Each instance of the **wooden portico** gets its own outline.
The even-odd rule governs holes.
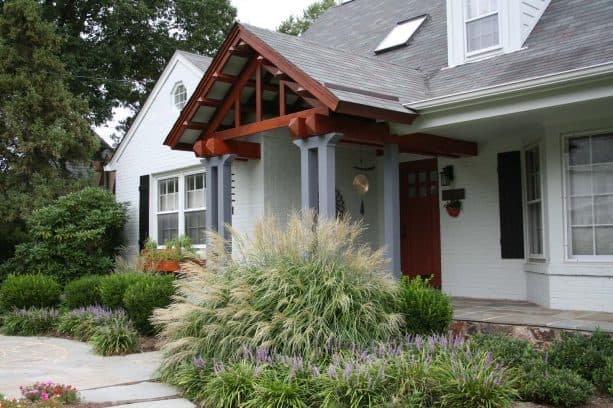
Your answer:
[[[316,50],[288,58],[277,48],[291,49],[294,39],[278,34],[279,38],[262,38],[254,29],[236,24],[165,140],[165,144],[174,149],[192,151],[201,158],[206,169],[207,185],[207,228],[227,235],[225,225],[232,222],[231,166],[234,160],[259,160],[262,154],[261,147],[251,136],[286,127],[301,153],[301,207],[316,209],[320,216],[335,216],[335,150],[338,142],[371,146],[384,156],[384,215],[385,240],[394,273],[400,272],[399,215],[399,153],[455,157],[477,155],[477,144],[429,134],[394,135],[390,133],[390,123],[411,124],[418,114],[403,107],[401,97],[387,92],[374,92],[371,87],[363,87],[348,73],[346,81],[341,76],[333,83],[318,66],[317,57],[331,57],[331,50],[325,48],[319,56]],[[388,67],[379,67],[379,71],[385,72]],[[362,65],[370,61],[358,61]]]

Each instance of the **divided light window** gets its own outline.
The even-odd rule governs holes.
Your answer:
[[[528,245],[529,255],[532,257],[541,257],[544,255],[543,248],[543,219],[542,214],[543,208],[541,187],[542,183],[541,177],[540,147],[537,145],[525,151],[525,168],[527,199],[527,215]]]
[[[466,49],[468,54],[479,52],[494,48],[500,46],[500,30],[499,17],[498,0],[465,0],[465,19]]]
[[[565,142],[566,204],[568,211],[568,251],[571,258],[597,257],[601,260],[603,256],[613,257],[613,133],[589,136],[568,138]]]
[[[158,180],[157,242],[163,244],[181,235],[185,235],[190,237],[193,245],[205,245],[205,219],[206,215],[205,194],[205,180],[204,173],[193,173]]]
[[[181,83],[179,83],[175,88],[173,96],[173,102],[177,109],[182,110],[186,104],[187,102],[187,91],[185,86]]]
[[[398,23],[378,46],[374,52],[377,53],[392,49],[406,45],[417,30],[424,22],[427,16],[426,15],[404,21]]]

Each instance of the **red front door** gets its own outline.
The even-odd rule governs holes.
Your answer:
[[[400,207],[401,229],[401,263],[403,274],[413,277],[418,276],[426,277],[433,276],[431,284],[436,287],[441,287],[440,215],[439,210],[438,177],[437,159],[430,159],[400,163]]]

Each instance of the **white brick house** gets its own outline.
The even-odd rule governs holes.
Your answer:
[[[613,312],[613,37],[613,3],[606,1],[585,2],[573,0],[515,2],[510,0],[381,0],[355,0],[329,10],[300,38],[237,24],[213,61],[177,52],[107,169],[117,172],[117,200],[132,202],[132,218],[128,228],[132,252],[137,251],[139,234],[157,239],[188,233],[196,237],[205,227],[221,231],[225,222],[247,232],[256,217],[269,213],[282,217],[301,207],[316,207],[323,216],[333,216],[340,198],[347,212],[369,225],[365,239],[375,248],[386,246],[394,274],[435,275],[434,283],[453,296],[524,300],[555,308]],[[181,113],[174,106],[178,82],[182,82],[189,97]],[[352,184],[357,175],[367,176],[370,190],[361,196]],[[443,205],[458,198],[463,203],[459,217],[450,217]],[[145,175],[147,197],[139,200],[139,181]],[[149,206],[139,223],[139,201]]]

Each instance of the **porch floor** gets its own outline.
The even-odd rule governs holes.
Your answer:
[[[553,310],[532,303],[520,301],[473,299],[463,298],[453,298],[454,312],[454,320],[495,323],[501,324],[545,327],[559,329],[568,329],[586,331],[594,331],[598,327],[603,331],[613,333],[613,313],[581,311]]]

